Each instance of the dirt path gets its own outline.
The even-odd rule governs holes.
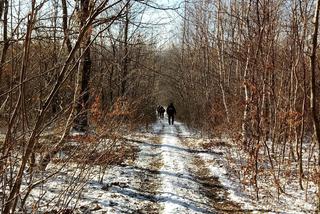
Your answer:
[[[193,213],[244,213],[239,211],[239,206],[228,199],[228,192],[212,174],[208,167],[208,158],[203,158],[203,154],[212,159],[220,154],[206,151],[200,148],[196,148],[192,143],[192,137],[183,124],[179,123],[169,126],[164,119],[153,125],[152,134],[145,133],[139,136],[135,136],[129,141],[135,144],[139,149],[138,157],[135,162],[130,165],[121,166],[121,172],[117,178],[108,178],[115,181],[109,185],[108,191],[114,202],[112,208],[107,210],[111,213],[162,213],[166,214]]]
[[[227,199],[228,192],[222,187],[217,178],[212,177],[206,166],[205,160],[203,160],[200,154],[205,153],[214,156],[220,154],[210,153],[198,148],[192,148],[190,144],[192,143],[192,138],[186,129],[183,124],[177,122],[174,126],[165,125],[161,134],[161,142],[162,158],[164,163],[160,172],[162,183],[162,195],[166,195],[168,200],[162,202],[162,213],[213,213],[236,212],[240,207]],[[160,121],[160,123],[164,123],[164,121]]]
[[[161,181],[162,184],[160,193],[166,200],[162,202],[162,213],[213,213],[214,210],[210,207],[208,198],[205,197],[200,191],[200,186],[195,177],[189,169],[193,160],[194,155],[189,152],[187,147],[182,146],[181,142],[178,136],[176,126],[170,126],[166,125],[161,136],[161,147],[159,148],[162,152],[162,159],[164,163],[160,171]]]

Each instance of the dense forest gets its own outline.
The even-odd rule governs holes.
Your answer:
[[[237,148],[247,154],[238,175],[243,184],[254,188],[254,197],[259,201],[259,184],[266,179],[270,179],[280,195],[286,193],[284,186],[291,182],[299,184],[300,188],[307,191],[310,182],[316,184],[320,208],[320,73],[318,47],[320,1],[298,0],[192,0],[180,1],[168,7],[151,0],[0,0],[0,163],[0,204],[2,213],[12,213],[24,207],[32,190],[47,181],[54,173],[46,175],[38,182],[32,176],[45,170],[59,152],[69,146],[67,142],[74,139],[73,133],[83,133],[80,140],[84,145],[60,165],[79,159],[83,165],[91,161],[98,162],[102,171],[125,158],[129,151],[122,147],[124,133],[140,129],[146,129],[157,120],[155,112],[157,105],[173,102],[176,106],[178,119],[207,138],[228,136]],[[168,34],[153,29],[162,25],[159,20],[145,21],[144,14],[149,9],[174,13],[176,17],[175,39],[162,45],[160,34]],[[99,145],[102,139],[109,139],[110,143],[96,156]],[[21,188],[24,180],[28,182],[27,189]]]

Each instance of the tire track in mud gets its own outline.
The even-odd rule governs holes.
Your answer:
[[[228,197],[229,193],[222,185],[217,177],[212,176],[210,171],[207,167],[207,163],[199,154],[206,153],[212,155],[213,157],[216,156],[223,155],[219,153],[214,153],[210,154],[210,152],[199,149],[197,154],[195,153],[192,154],[192,162],[190,166],[190,173],[194,175],[194,177],[200,185],[199,192],[207,197],[209,201],[209,206],[213,208],[217,213],[243,213],[243,211],[239,205],[229,200]],[[189,134],[186,134],[185,128],[179,123],[176,127],[180,141],[182,142],[182,145],[193,150],[194,145],[192,145]]]
[[[160,213],[160,207],[158,195],[158,190],[161,184],[161,180],[159,176],[159,171],[163,164],[161,156],[161,151],[159,150],[160,140],[160,135],[163,129],[159,124],[157,127],[153,128],[153,133],[139,133],[132,138],[128,139],[128,143],[133,144],[139,148],[135,161],[129,164],[122,164],[120,175],[113,179],[117,182],[111,182],[106,190],[110,192],[115,202],[112,209],[109,213],[130,213],[153,214]]]
[[[159,213],[160,208],[157,197],[157,191],[160,187],[159,169],[162,167],[162,163],[161,154],[157,151],[156,146],[159,142],[160,139],[156,136],[147,140],[149,144],[139,143],[140,151],[138,154],[139,158],[132,167],[134,171],[135,179],[138,183],[137,187],[126,188],[122,190],[122,193],[128,196],[139,200],[139,204],[137,208],[134,213],[138,213],[153,214]]]

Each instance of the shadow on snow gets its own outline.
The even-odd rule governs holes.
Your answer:
[[[210,151],[204,150],[198,150],[185,148],[171,145],[165,144],[157,144],[149,143],[144,141],[136,140],[137,139],[124,138],[125,140],[136,143],[141,144],[143,144],[143,146],[148,146],[158,148],[167,148],[175,150],[189,153],[194,154],[204,154],[219,155],[223,155],[223,153],[221,152]]]

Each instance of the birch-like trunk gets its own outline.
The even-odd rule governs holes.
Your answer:
[[[313,123],[315,139],[317,143],[318,147],[318,173],[320,169],[320,141],[319,137],[320,137],[319,111],[316,98],[319,98],[319,93],[317,89],[316,91],[316,76],[317,56],[318,34],[319,22],[320,0],[316,0],[316,5],[315,12],[313,20],[314,27],[312,37],[312,50],[310,58],[310,78],[311,76],[310,83],[310,107],[312,114]],[[317,181],[318,185],[318,211],[320,211],[320,179],[319,177]]]
[[[225,110],[227,122],[229,123],[230,122],[229,111],[226,99],[226,95],[224,85],[225,80],[224,79],[225,68],[224,53],[224,33],[222,20],[221,13],[221,1],[219,1],[218,9],[217,13],[217,25],[218,31],[217,29],[218,48],[218,55],[219,75],[219,86],[221,90],[222,95],[222,99]]]

